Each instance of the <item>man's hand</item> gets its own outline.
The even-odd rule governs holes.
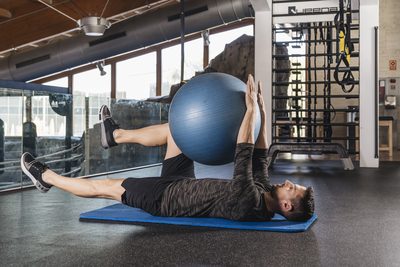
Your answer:
[[[261,118],[265,118],[266,116],[265,106],[264,103],[262,95],[262,91],[261,82],[260,80],[258,83],[258,89],[257,100],[261,115]]]
[[[257,93],[253,76],[250,74],[249,74],[247,83],[246,100],[246,106],[248,110],[256,110],[257,100]]]
[[[257,106],[257,94],[255,84],[252,75],[249,75],[245,99],[247,109],[244,117],[240,127],[237,139],[237,143],[250,143],[254,144],[254,137],[255,125]]]
[[[261,82],[258,82],[258,89],[257,100],[260,112],[261,118],[261,125],[259,134],[257,139],[255,143],[255,148],[267,149],[268,147],[267,139],[266,122],[266,112],[262,94]]]

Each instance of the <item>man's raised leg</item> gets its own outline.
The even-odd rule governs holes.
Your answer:
[[[167,149],[165,159],[173,157],[182,153],[175,143],[170,132],[169,123],[165,123],[167,124],[155,125],[139,129],[129,130],[117,129],[114,134],[115,141],[118,143],[136,143],[147,146],[152,147],[159,146],[167,144]]]
[[[165,160],[175,157],[183,153],[181,151],[177,146],[173,139],[170,131],[169,124],[164,124],[160,125],[156,125],[134,130],[129,130],[117,129],[114,134],[116,142],[121,143],[137,143],[148,146],[157,146],[167,144],[167,148],[165,156]],[[163,164],[161,176],[165,177],[173,174],[186,175],[191,177],[195,177],[194,172],[194,168],[193,161],[187,160],[182,161],[179,157],[175,162],[175,160],[171,161],[175,164],[168,163],[167,165]]]
[[[167,144],[169,131],[169,124],[163,124],[150,126],[144,128],[131,130],[117,129],[115,130],[114,137],[116,143],[135,143],[151,147],[161,146]]]
[[[169,127],[167,124],[157,125],[147,127],[139,129],[131,130],[125,130],[120,128],[120,127],[111,117],[110,111],[106,105],[103,105],[100,109],[99,114],[99,118],[101,126],[101,144],[103,148],[107,149],[111,147],[116,146],[121,143],[136,143],[147,146],[160,146],[166,144],[169,131]]]
[[[101,125],[101,143],[103,148],[107,149],[122,143],[135,143],[151,147],[161,146],[167,144],[167,150],[165,159],[170,158],[182,153],[176,145],[171,135],[168,123],[164,124],[150,126],[139,129],[129,130],[121,129],[117,123],[112,118],[109,110],[107,106],[103,105],[100,109],[99,116]]]

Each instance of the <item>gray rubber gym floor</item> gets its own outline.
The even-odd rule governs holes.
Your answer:
[[[358,162],[354,162],[356,169],[352,171],[344,171],[340,161],[279,160],[270,171],[270,178],[273,183],[281,183],[288,179],[296,183],[314,186],[318,219],[307,231],[299,233],[287,233],[150,224],[139,224],[135,225],[104,223],[79,222],[79,213],[116,203],[112,201],[79,198],[54,188],[47,194],[41,194],[35,188],[12,193],[0,194],[0,266],[7,266],[399,266],[400,262],[400,180],[400,162],[380,162],[380,169],[358,169]],[[226,177],[231,175],[232,164],[214,168],[196,165],[197,177]],[[139,170],[128,175],[139,177],[159,175],[159,166],[148,169]]]

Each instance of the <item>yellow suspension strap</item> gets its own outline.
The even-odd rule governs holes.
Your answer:
[[[344,28],[343,26],[343,30],[340,30],[339,35],[340,51],[339,49],[340,53],[341,53],[345,51],[345,39]],[[350,56],[349,54],[347,59],[348,61],[350,60]]]
[[[337,47],[339,54],[337,58],[337,63],[334,74],[334,78],[337,83],[341,85],[342,89],[345,93],[350,93],[354,88],[355,82],[354,77],[351,71],[350,64],[350,53],[354,50],[354,46],[351,42],[351,32],[350,28],[351,22],[351,0],[347,0],[346,9],[346,25],[343,18],[345,13],[344,8],[344,0],[339,0],[339,5],[340,9],[339,12],[335,17],[336,29],[339,41],[339,47]],[[351,85],[350,89],[346,89],[346,85]],[[345,66],[340,68],[342,61]],[[341,79],[338,78],[341,73]]]
[[[354,47],[351,41],[351,24],[352,20],[351,13],[351,0],[347,0],[346,13],[346,30],[345,43],[345,47],[347,56],[347,60],[350,64],[350,53],[354,51]]]
[[[181,80],[179,87],[181,87],[188,82],[184,80],[182,82]]]

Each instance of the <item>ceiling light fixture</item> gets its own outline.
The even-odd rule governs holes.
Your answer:
[[[104,18],[100,17],[85,17],[77,21],[78,26],[83,29],[86,35],[89,36],[101,36],[104,34],[105,30],[109,28],[110,26],[110,22]]]
[[[110,28],[111,24],[108,20],[102,17],[106,8],[108,4],[109,0],[107,2],[104,8],[100,17],[94,17],[89,15],[88,17],[83,17],[79,20],[78,21],[74,19],[41,0],[37,0],[47,6],[58,12],[68,18],[76,22],[79,28],[83,29],[86,35],[89,36],[102,36],[104,33],[106,29]]]

